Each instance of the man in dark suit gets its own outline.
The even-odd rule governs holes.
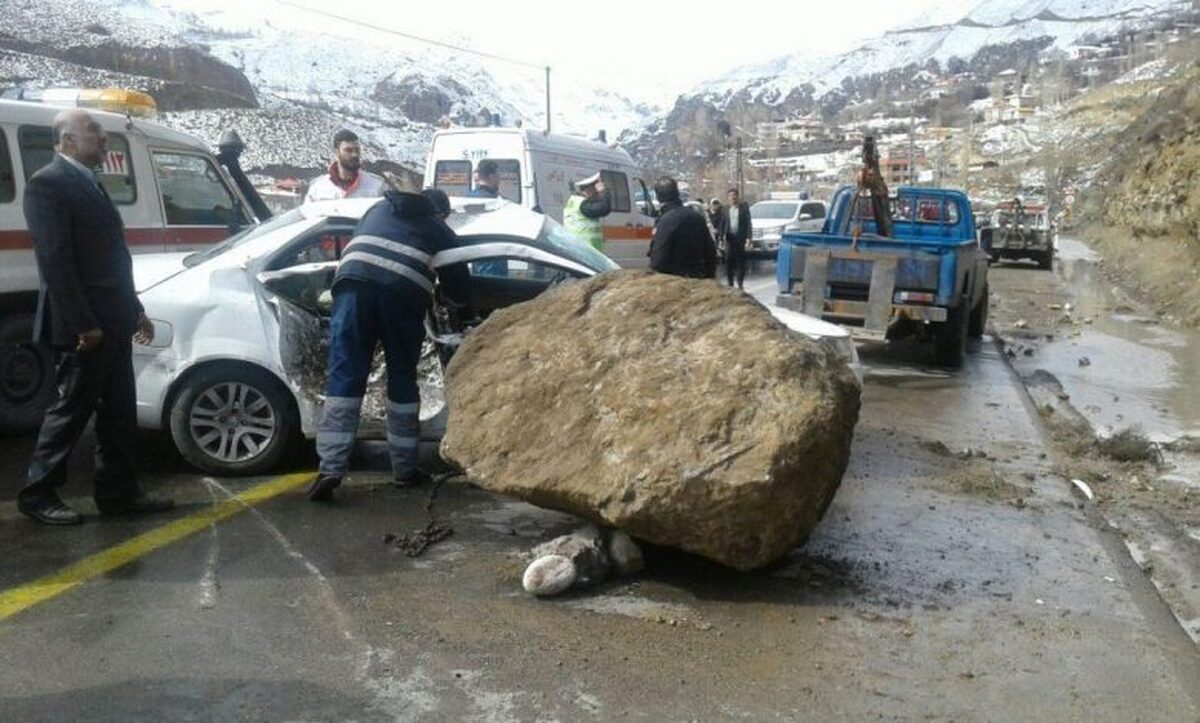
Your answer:
[[[131,337],[148,344],[155,333],[137,298],[121,216],[91,169],[103,163],[106,150],[106,134],[88,112],[78,109],[60,111],[52,124],[57,154],[53,161],[30,179],[22,201],[42,282],[34,334],[55,346],[57,397],[45,414],[28,472],[27,483],[18,496],[19,511],[44,524],[65,525],[81,523],[81,515],[64,504],[55,491],[65,483],[68,458],[94,412],[97,439],[94,496],[101,515],[155,512],[171,508],[173,502],[141,493],[136,480],[132,454],[136,439],[136,394],[132,361]]]
[[[736,278],[738,289],[743,288],[746,265],[746,244],[752,233],[752,222],[748,203],[741,202],[738,189],[729,189],[728,194],[729,206],[722,218],[722,227],[719,233],[724,236],[726,249],[726,272],[728,285],[732,287]]]
[[[651,269],[656,272],[698,279],[711,279],[715,273],[716,261],[716,247],[703,216],[692,208],[683,206],[677,183],[674,178],[663,176],[654,185],[655,194],[661,205],[661,214],[656,223],[649,251]]]

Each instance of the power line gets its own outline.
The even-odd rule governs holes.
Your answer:
[[[436,40],[373,24],[353,18],[317,9],[289,0],[273,0],[278,4],[301,10],[316,15],[338,20],[372,30],[401,37],[436,46],[486,58],[530,68],[543,69],[549,66],[500,56],[456,45],[443,41]]]

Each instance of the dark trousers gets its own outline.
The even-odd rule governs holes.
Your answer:
[[[132,345],[127,335],[106,332],[100,346],[91,351],[59,350],[56,366],[57,397],[45,414],[28,472],[27,483],[18,496],[22,501],[36,502],[47,498],[67,481],[67,464],[70,454],[94,412],[96,441],[94,479],[94,498],[100,504],[131,498],[139,493],[133,459],[137,431],[135,382],[132,364]]]
[[[338,283],[334,289],[326,400],[318,429],[317,442],[321,474],[339,476],[346,474],[359,423],[361,408],[377,343],[382,343],[387,371],[387,439],[394,474],[399,478],[416,467],[419,436],[419,407],[418,366],[425,334],[423,300],[409,299],[370,283],[347,280]]]
[[[727,242],[726,259],[726,273],[728,285],[732,287],[735,281],[735,274],[737,287],[742,289],[746,270],[746,261],[745,241],[737,242],[731,241]]]

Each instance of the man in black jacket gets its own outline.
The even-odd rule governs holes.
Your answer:
[[[716,267],[716,247],[705,220],[699,212],[683,206],[676,180],[664,176],[655,183],[655,193],[661,204],[662,215],[656,224],[649,252],[651,269],[658,272],[693,278],[713,278]]]
[[[457,237],[445,222],[450,202],[436,193],[416,194],[392,190],[364,214],[342,256],[334,279],[326,398],[317,433],[318,473],[307,494],[313,502],[328,502],[348,471],[375,348],[382,343],[387,371],[387,441],[395,484],[409,486],[427,481],[429,475],[418,468],[420,391],[418,369],[425,333],[425,319],[432,306],[436,285],[452,299],[467,300],[471,276],[464,263],[435,268],[436,254],[459,245]]]
[[[59,113],[52,124],[57,157],[29,180],[23,202],[42,283],[34,332],[35,338],[47,340],[57,351],[56,379],[58,395],[46,413],[31,461],[26,485],[18,495],[18,510],[44,524],[65,525],[81,523],[81,516],[62,502],[55,491],[66,482],[67,460],[92,414],[96,414],[95,433],[97,437],[94,498],[103,515],[155,512],[169,509],[173,502],[145,495],[138,488],[133,460],[136,437],[136,394],[130,337],[149,344],[155,333],[137,298],[121,216],[91,169],[104,162],[107,136],[88,112],[72,108]]]
[[[726,272],[728,285],[733,287],[735,280],[739,289],[743,288],[746,266],[746,244],[752,233],[752,222],[748,203],[741,201],[738,189],[729,189],[728,194],[729,206],[727,212],[723,214],[721,234],[725,238],[726,258]]]

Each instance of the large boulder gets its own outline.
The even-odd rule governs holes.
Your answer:
[[[714,283],[635,271],[617,271],[555,289],[531,301],[498,311],[468,337],[447,368],[449,421],[441,452],[484,488],[616,527],[651,543],[679,548],[743,570],[760,567],[780,558],[806,539],[832,500],[847,464],[861,392],[850,368],[824,345],[789,331],[749,297]]]

